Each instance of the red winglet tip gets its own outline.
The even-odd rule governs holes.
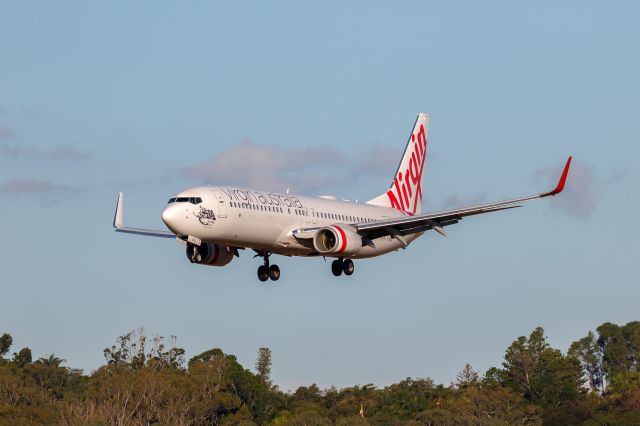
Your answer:
[[[544,196],[547,196],[556,195],[563,191],[565,185],[569,170],[572,158],[572,156],[569,156],[560,179],[555,189],[552,191],[548,193],[544,194]]]

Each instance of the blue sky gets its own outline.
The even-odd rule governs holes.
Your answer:
[[[0,1],[0,212],[3,237],[0,330],[13,334],[16,348],[29,345],[38,357],[51,352],[88,371],[102,363],[102,349],[129,330],[143,325],[150,334],[175,335],[189,357],[214,346],[235,354],[249,368],[260,346],[272,347],[274,381],[285,389],[316,382],[321,386],[373,383],[382,386],[409,376],[449,383],[468,361],[479,371],[500,364],[504,349],[515,338],[543,325],[552,344],[562,349],[606,320],[621,323],[639,319],[638,244],[640,233],[633,219],[640,206],[637,188],[640,123],[640,65],[637,3],[557,2],[422,2],[226,3],[198,2],[18,2]],[[468,219],[448,229],[448,238],[427,234],[403,252],[357,263],[352,279],[334,279],[323,260],[277,259],[284,275],[276,285],[260,285],[254,274],[259,262],[247,253],[224,269],[191,266],[178,243],[115,234],[110,227],[117,191],[125,191],[127,224],[161,228],[160,212],[170,194],[199,183],[234,183],[365,200],[385,190],[417,112],[431,114],[428,156],[423,186],[426,210],[539,192],[551,186],[569,153],[576,158],[566,195],[512,211]]]

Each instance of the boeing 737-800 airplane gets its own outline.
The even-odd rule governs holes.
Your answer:
[[[210,266],[224,266],[230,263],[234,256],[239,256],[239,249],[251,248],[264,260],[257,273],[260,281],[279,280],[280,271],[277,265],[270,263],[270,254],[311,257],[318,256],[335,258],[330,267],[335,276],[352,274],[355,270],[353,260],[377,256],[404,248],[424,233],[432,230],[446,237],[444,227],[457,223],[465,217],[519,207],[526,201],[557,195],[563,190],[569,169],[571,156],[567,161],[557,186],[552,191],[530,196],[432,213],[422,213],[422,178],[427,149],[428,116],[422,112],[417,118],[398,168],[388,191],[364,203],[355,203],[337,199],[331,196],[307,197],[231,187],[204,186],[187,189],[170,198],[162,213],[162,219],[169,231],[125,227],[123,223],[123,194],[119,193],[113,225],[118,232],[175,239],[186,246],[186,253],[190,262]]]

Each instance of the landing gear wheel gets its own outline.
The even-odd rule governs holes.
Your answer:
[[[187,248],[187,256],[190,262],[193,263],[200,263],[202,260],[202,256],[200,253],[199,249],[196,245],[188,243]]]
[[[345,259],[342,263],[342,269],[345,275],[349,276],[353,274],[354,270],[354,264],[352,260],[350,259]]]
[[[332,262],[331,267],[332,272],[335,277],[336,275],[336,277],[341,275],[343,271],[342,263],[343,263],[341,259],[337,259]]]
[[[274,264],[275,265],[271,265],[268,269],[268,273],[269,277],[272,281],[277,281],[280,277],[280,270],[278,266]]]
[[[258,277],[260,281],[264,282],[268,280],[269,278],[269,269],[266,265],[262,265],[258,268],[257,273]]]

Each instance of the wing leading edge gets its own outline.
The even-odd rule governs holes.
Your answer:
[[[139,235],[159,237],[166,238],[176,238],[176,235],[168,231],[156,230],[139,228],[135,228],[125,227],[123,221],[123,192],[118,193],[118,197],[115,214],[114,215],[113,228],[114,226],[116,232],[126,233]]]
[[[457,223],[465,217],[475,215],[521,207],[525,202],[559,194],[563,191],[569,170],[572,157],[569,157],[566,163],[562,174],[556,186],[552,191],[525,197],[510,199],[492,203],[470,206],[462,208],[418,215],[357,224],[353,225],[364,238],[371,239],[389,235],[394,237],[398,235],[406,235],[433,229],[445,236],[443,227]]]

